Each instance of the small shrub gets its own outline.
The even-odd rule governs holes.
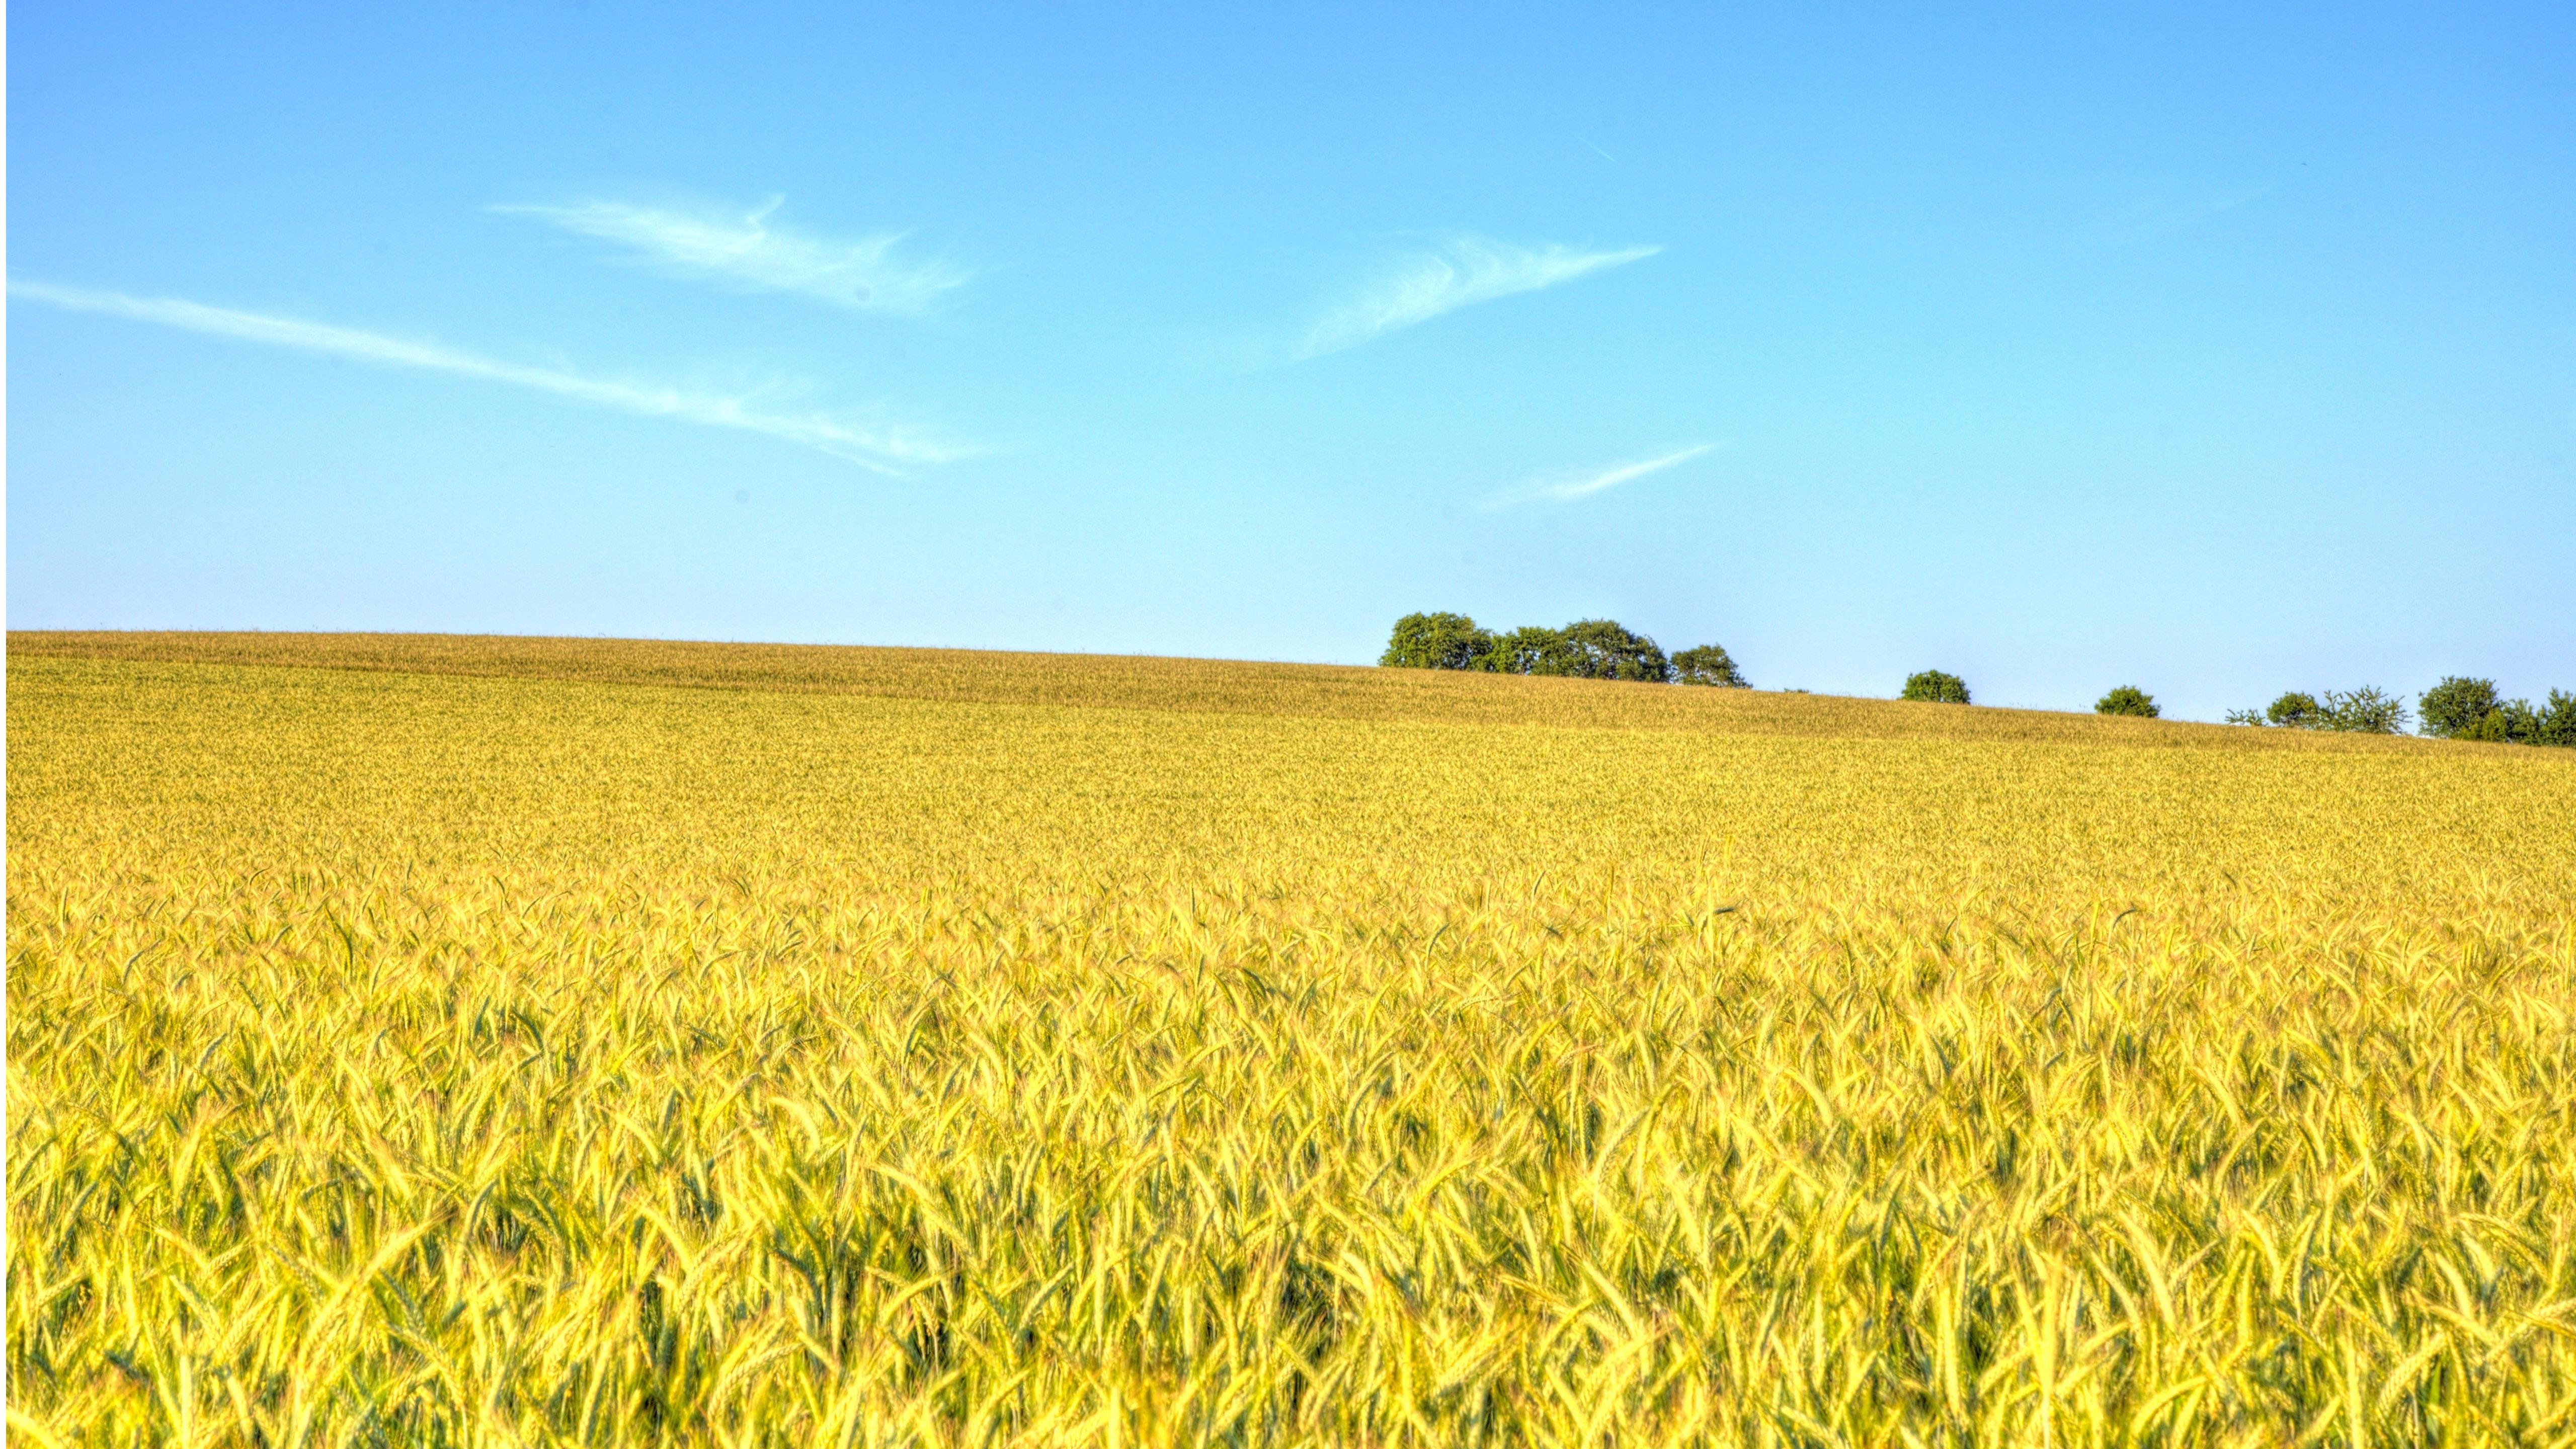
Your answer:
[[[1380,666],[1462,670],[1476,668],[1495,643],[1492,635],[1462,613],[1412,613],[1396,621],[1388,646],[1379,662]]]
[[[2403,733],[2409,723],[2410,713],[2403,700],[2370,686],[2350,691],[2327,691],[2318,712],[2318,728],[2332,731],[2383,734]]]
[[[2290,691],[2279,696],[2263,713],[2263,722],[2274,727],[2313,729],[2321,727],[2321,708],[2316,698],[2304,692]]]
[[[1959,677],[1937,670],[1927,670],[1908,676],[1900,698],[1906,700],[1967,704],[1971,702],[1969,689]]]
[[[1676,681],[1682,685],[1749,688],[1749,683],[1723,647],[1710,644],[1675,652],[1670,659]]]
[[[2112,689],[2096,703],[2095,710],[2099,714],[2147,717],[2160,717],[2161,710],[2152,697],[2134,686],[2124,685]]]
[[[2351,691],[2326,691],[2322,698],[2299,691],[2285,692],[2258,716],[2251,710],[2230,711],[2226,717],[2228,723],[2329,731],[2389,734],[2403,733],[2412,718],[2404,700],[2375,688],[2365,687]]]

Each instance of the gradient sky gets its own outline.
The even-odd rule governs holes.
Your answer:
[[[398,629],[946,645],[1368,662],[1401,612],[1455,608],[1497,627],[1610,615],[1672,647],[1722,642],[1759,686],[1885,695],[1924,666],[1965,675],[1981,702],[2075,708],[2126,682],[2199,719],[2297,687],[2421,688],[2459,671],[2535,696],[2576,672],[2576,10],[2532,7],[2051,6],[1958,13],[1794,7],[750,7],[147,7],[55,0],[9,7],[8,620],[12,627]]]

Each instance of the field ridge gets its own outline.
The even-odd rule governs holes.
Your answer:
[[[7,638],[12,657],[281,667],[979,703],[1338,719],[1846,738],[2017,740],[2159,748],[2409,750],[2436,744],[2420,739],[2325,734],[2015,708],[1957,706],[1768,690],[1730,690],[1341,665],[1176,657],[869,646],[439,634],[126,631],[12,631]]]

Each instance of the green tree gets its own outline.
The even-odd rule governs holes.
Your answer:
[[[1969,689],[1959,677],[1937,670],[1927,670],[1908,676],[1900,698],[1906,700],[1967,704],[1971,702]]]
[[[2265,724],[2277,727],[2312,729],[2322,727],[2320,704],[2314,696],[2298,691],[2289,691],[2276,698],[2263,714]]]
[[[2489,679],[2449,676],[2419,697],[2423,733],[2442,738],[2474,738],[2497,710],[2499,702],[2495,685]]]
[[[1675,652],[1670,659],[1676,681],[1684,685],[1749,688],[1749,683],[1723,647],[1710,644]]]
[[[2532,742],[2539,745],[2576,748],[2576,694],[2553,689],[2545,706],[2536,712],[2537,717]]]
[[[1463,614],[1437,612],[1408,614],[1395,623],[1388,646],[1378,663],[1382,666],[1459,670],[1476,668],[1495,642],[1492,635]]]
[[[2502,703],[2477,727],[2476,738],[2510,743],[2537,743],[2544,715],[2525,700],[2517,699]]]
[[[1567,647],[1561,631],[1539,626],[1525,626],[1495,637],[1480,666],[1492,672],[1519,675],[1545,674],[1558,675],[1573,672],[1566,667]]]
[[[2123,685],[2111,690],[2096,703],[2096,712],[2101,714],[2152,717],[2160,716],[2160,708],[2149,694],[2133,686]]]
[[[2490,680],[2448,676],[2420,697],[2420,718],[2424,734],[2451,739],[2576,747],[2576,695],[2553,689],[2543,705],[2536,707],[2524,699],[2502,700]]]

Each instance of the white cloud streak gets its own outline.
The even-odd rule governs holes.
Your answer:
[[[1567,502],[1589,497],[1628,482],[1674,466],[1712,451],[1716,444],[1700,444],[1647,460],[1615,466],[1604,470],[1539,479],[1489,499],[1485,506],[1490,509],[1537,502]]]
[[[495,205],[495,213],[535,218],[566,231],[623,246],[654,269],[673,276],[709,280],[746,289],[796,294],[852,310],[916,314],[968,279],[964,271],[940,261],[907,262],[893,255],[901,233],[882,233],[850,240],[821,238],[770,225],[768,218],[782,203],[777,198],[749,212],[679,211],[602,200],[559,206]]]
[[[1434,248],[1405,259],[1361,295],[1313,324],[1294,353],[1302,359],[1342,350],[1464,306],[1554,286],[1598,270],[1619,266],[1657,254],[1659,245],[1610,250],[1581,249],[1553,243],[1532,247],[1461,233],[1444,239]]]
[[[431,344],[413,342],[358,330],[215,307],[177,299],[135,297],[117,292],[10,279],[8,295],[47,305],[396,367],[406,367],[507,384],[636,414],[746,431],[813,448],[882,473],[900,477],[902,464],[946,462],[965,453],[899,429],[875,429],[821,414],[795,415],[764,411],[740,398],[686,392],[666,387],[597,379],[567,371],[505,362]]]

